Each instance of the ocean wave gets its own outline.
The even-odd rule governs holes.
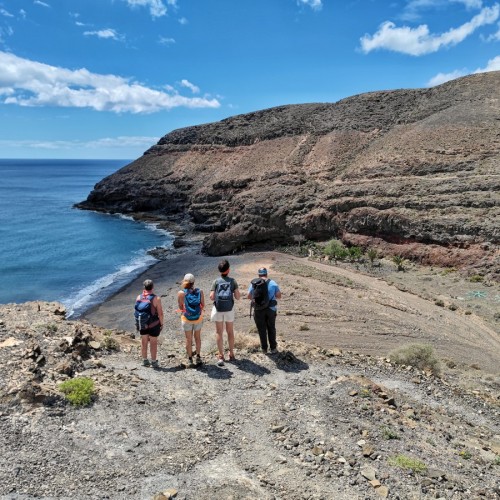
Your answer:
[[[67,317],[75,319],[91,308],[103,302],[129,283],[153,265],[159,261],[150,255],[141,252],[141,255],[137,255],[128,263],[124,265],[114,272],[109,274],[94,281],[72,295],[60,301],[64,304],[67,310]]]

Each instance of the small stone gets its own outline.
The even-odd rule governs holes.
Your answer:
[[[361,475],[367,479],[368,481],[372,481],[376,479],[376,471],[374,468],[370,467],[363,467],[360,471]]]
[[[164,494],[169,500],[174,498],[177,496],[178,492],[177,490],[173,488],[169,488],[163,492],[163,496]]]
[[[88,344],[92,349],[97,350],[101,348],[101,346],[100,342],[96,341],[92,341]]]
[[[375,453],[375,448],[371,445],[368,444],[368,445],[363,446],[362,451],[363,456],[368,457],[369,457]]]
[[[382,498],[386,498],[388,497],[389,489],[385,486],[381,486],[375,489],[375,490],[378,496],[379,496]]]
[[[353,397],[354,396],[358,395],[358,391],[354,390],[350,392],[349,395]]]
[[[375,480],[370,480],[369,483],[375,488],[377,488],[381,486],[380,480],[379,482],[377,479],[373,479]]]
[[[311,451],[313,455],[318,456],[324,453],[324,450],[321,448],[317,446],[315,446]]]
[[[282,432],[285,427],[284,425],[280,425],[278,426],[273,426],[271,429],[271,430],[273,433],[277,433]]]

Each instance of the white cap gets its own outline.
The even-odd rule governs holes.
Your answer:
[[[185,275],[183,281],[189,282],[190,283],[194,283],[195,281],[194,275],[190,273],[189,273]]]

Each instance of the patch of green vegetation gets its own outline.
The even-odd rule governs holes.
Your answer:
[[[338,240],[332,239],[326,244],[323,250],[324,254],[334,259],[339,260],[343,260],[349,256],[349,252],[342,242]]]
[[[400,271],[405,271],[406,260],[401,256],[400,255],[396,255],[392,257],[392,260],[395,265],[396,265],[398,273]]]
[[[371,397],[371,393],[369,389],[365,388],[364,388],[359,391],[359,396],[362,398],[369,398]]]
[[[472,275],[469,279],[469,281],[474,283],[483,282],[484,278],[483,276],[476,274],[477,275]]]
[[[374,262],[378,257],[378,253],[376,249],[370,248],[367,252],[366,254],[369,260],[372,267],[373,267],[374,263]]]
[[[497,455],[495,459],[493,461],[493,465],[500,466],[500,455]]]
[[[439,306],[440,307],[444,307],[445,305],[444,301],[440,299],[436,299],[435,301],[435,305]]]
[[[455,304],[451,303],[450,305],[449,303],[448,309],[452,311],[454,311],[458,309],[458,306]]]
[[[415,473],[421,473],[428,469],[427,468],[426,464],[420,460],[411,458],[404,455],[397,455],[388,459],[388,464],[407,470],[411,470]]]
[[[68,380],[60,384],[59,387],[60,391],[64,394],[67,400],[72,404],[76,406],[86,406],[90,404],[92,400],[92,396],[94,395],[94,383],[92,379],[83,377]]]
[[[55,324],[47,324],[46,326],[46,330],[51,333],[56,333],[58,329],[58,326]]]
[[[466,310],[465,313],[465,315],[470,315],[473,313],[469,310]]]
[[[439,375],[440,371],[440,365],[439,361],[435,356],[432,346],[425,344],[412,344],[396,350],[391,353],[390,356],[391,361],[396,364],[413,366],[421,370],[429,370],[434,375]]]
[[[106,330],[103,335],[103,338],[101,342],[103,348],[107,350],[118,350],[119,346],[119,345],[115,338],[112,337],[113,332],[110,330]]]
[[[299,331],[309,331],[310,329],[308,325],[304,324],[302,324],[301,326],[300,324]]]
[[[449,268],[447,268],[442,271],[441,274],[441,275],[445,276],[452,273],[457,271],[457,269],[453,267]]]
[[[382,430],[382,435],[384,439],[389,440],[399,440],[400,438],[399,434],[389,427],[383,427]]]
[[[467,460],[471,459],[472,458],[472,454],[467,450],[463,450],[459,452],[459,456],[464,459]]]

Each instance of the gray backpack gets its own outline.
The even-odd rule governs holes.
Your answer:
[[[229,278],[230,281],[227,281],[223,278],[219,278],[216,280],[215,295],[215,299],[214,303],[217,311],[220,312],[227,312],[232,310],[234,305],[233,290],[233,279]]]

